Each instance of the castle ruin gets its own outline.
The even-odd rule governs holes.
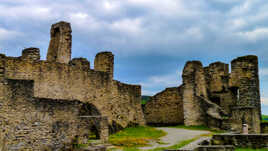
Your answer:
[[[241,133],[243,124],[249,124],[249,133],[260,133],[261,117],[261,111],[260,94],[258,68],[258,60],[257,56],[250,55],[248,56],[238,57],[231,62],[231,71],[229,74],[229,65],[224,63],[219,62],[211,63],[208,67],[204,67],[200,61],[188,61],[184,67],[182,77],[183,83],[180,87],[168,88],[152,97],[150,101],[144,106],[144,114],[147,124],[160,125],[166,125],[183,124],[187,126],[205,125],[214,128],[230,130]]]
[[[43,150],[47,149],[55,150],[64,149],[75,142],[80,143],[87,142],[89,137],[93,134],[104,141],[107,141],[108,135],[128,126],[149,124],[166,125],[183,124],[187,126],[205,125],[214,128],[230,130],[237,132],[242,132],[242,124],[248,124],[250,133],[260,133],[261,111],[258,66],[258,58],[254,56],[245,56],[234,59],[231,63],[231,72],[229,72],[229,65],[221,62],[215,62],[204,68],[200,61],[188,61],[184,67],[182,76],[183,84],[177,87],[168,88],[152,97],[142,110],[141,105],[141,86],[122,83],[113,79],[114,69],[114,55],[110,52],[101,52],[96,55],[94,62],[94,69],[90,69],[90,62],[84,58],[71,58],[72,34],[71,25],[66,22],[59,22],[52,25],[50,32],[50,41],[46,60],[40,60],[40,49],[31,47],[24,49],[20,57],[10,57],[0,53],[0,145],[5,146],[7,150]]]
[[[103,140],[107,140],[109,131],[111,133],[128,126],[135,125],[144,125],[145,122],[140,102],[141,98],[141,87],[138,85],[131,85],[122,83],[113,79],[114,55],[110,52],[102,52],[97,54],[94,63],[94,69],[90,69],[90,62],[84,58],[75,58],[71,59],[72,32],[70,24],[66,22],[60,22],[52,25],[51,30],[51,37],[46,60],[40,60],[40,52],[38,48],[28,48],[23,50],[21,57],[10,57],[0,54],[0,127],[1,131],[0,136],[0,144],[6,146],[7,150],[41,150],[45,147],[53,150],[57,150],[69,145],[76,141],[87,141],[92,132]]]

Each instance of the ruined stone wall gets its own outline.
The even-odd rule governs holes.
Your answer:
[[[64,144],[69,143],[78,136],[80,139],[80,136],[86,140],[93,126],[98,126],[102,130],[99,137],[107,139],[108,131],[113,132],[117,131],[130,125],[144,125],[145,123],[140,103],[141,99],[141,87],[137,85],[130,85],[122,83],[113,79],[113,75],[114,55],[110,52],[104,52],[97,54],[95,61],[95,70],[90,69],[90,62],[83,58],[75,58],[71,60],[71,28],[69,23],[63,22],[55,23],[51,28],[51,38],[46,61],[40,60],[40,52],[38,48],[28,48],[23,51],[21,57],[10,57],[0,54],[0,99],[0,123],[6,133],[0,136],[0,145],[5,139],[9,139],[6,145],[10,148],[26,148],[31,147],[35,149],[40,150],[42,146],[48,146],[56,148],[60,148]],[[94,110],[91,111],[90,106],[94,106]],[[100,123],[96,123],[99,119]],[[107,120],[105,125],[105,119]]]
[[[108,73],[92,70],[88,68],[89,63],[82,59],[82,63],[76,59],[73,59],[70,64],[42,61],[26,61],[19,58],[5,57],[5,78],[10,79],[19,79],[34,80],[34,97],[41,98],[72,100],[78,100],[85,103],[87,102],[95,105],[102,113],[102,115],[107,116],[110,124],[115,123],[125,128],[130,123],[145,124],[143,114],[141,111],[141,106],[140,101],[141,93],[140,86],[132,85],[119,84],[110,77]],[[120,115],[124,118],[119,118]]]
[[[167,88],[163,91],[153,96],[145,105],[144,110],[144,114],[146,121],[147,124],[158,125],[168,125],[179,124],[183,124],[184,117],[183,114],[182,91],[182,87],[181,86],[179,87]]]
[[[184,124],[188,126],[193,125],[205,125],[209,127],[230,130],[241,132],[242,128],[242,124],[249,124],[249,133],[260,133],[261,110],[260,103],[259,77],[258,72],[258,58],[255,56],[244,56],[233,60],[231,63],[232,70],[229,74],[229,65],[224,63],[218,62],[213,63],[208,66],[203,68],[202,63],[198,61],[188,61],[183,70],[182,79],[183,77],[182,94]],[[150,112],[156,112],[163,106],[159,107],[155,100],[146,104],[145,112],[150,116]],[[160,99],[167,99],[171,96],[177,94],[177,92],[171,92],[169,93],[162,93],[167,95]],[[164,110],[173,110],[173,106],[172,107],[168,107]],[[162,119],[169,117],[166,114]],[[151,120],[155,118],[153,116],[148,119]]]
[[[37,98],[33,97],[33,89],[34,81],[30,80],[5,80],[5,83],[1,83],[1,94],[5,94],[0,101],[1,106],[0,111],[1,145],[5,146],[7,150],[38,150],[51,149],[55,150],[70,146],[76,139],[82,139],[89,136],[95,123],[86,118],[80,118],[80,116],[87,115],[101,115],[95,108],[83,103],[79,101],[74,101],[56,100]],[[86,105],[87,108],[83,107]]]
[[[218,62],[216,62],[209,65],[209,66],[204,68],[205,71],[205,75],[208,86],[209,99],[213,102],[219,105],[224,110],[229,114],[231,113],[231,112],[230,108],[234,105],[235,105],[236,98],[229,88],[228,82],[229,80],[229,65],[224,63]]]
[[[202,108],[201,103],[201,99],[196,96],[201,96],[205,98],[209,97],[208,96],[207,91],[207,85],[205,80],[204,71],[203,67],[201,62],[197,61],[191,61],[187,62],[183,70],[183,75],[182,73],[183,81],[183,101],[184,119],[184,123],[186,126],[199,125],[206,125],[205,121],[206,117],[204,110]]]
[[[261,133],[268,133],[268,123],[267,122],[263,122],[262,124],[261,122]]]

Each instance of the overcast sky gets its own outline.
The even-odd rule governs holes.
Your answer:
[[[216,61],[220,61],[228,63],[235,57],[252,54],[259,56],[261,87],[261,94],[264,114],[268,114],[268,19],[268,1],[260,0],[83,0],[81,1],[73,0],[0,0],[0,53],[4,53],[10,56],[20,56],[22,48],[31,47],[37,47],[41,49],[42,59],[45,59],[49,41],[49,33],[51,24],[63,20],[71,23],[73,32],[73,38],[72,57],[86,57],[91,63],[92,68],[95,54],[103,50],[112,51],[115,55],[115,79],[132,84],[142,84],[142,95],[152,95],[162,90],[167,87],[177,86],[181,84],[181,72],[186,61],[191,60],[201,60],[204,66]]]

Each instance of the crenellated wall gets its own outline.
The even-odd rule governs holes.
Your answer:
[[[7,144],[9,150],[26,149],[31,147],[38,150],[45,146],[53,147],[58,149],[78,138],[79,139],[87,140],[94,126],[101,127],[102,136],[107,138],[105,131],[115,132],[130,125],[144,125],[145,122],[140,102],[141,98],[141,87],[138,85],[131,85],[122,83],[113,79],[113,75],[114,55],[110,52],[104,52],[96,55],[95,64],[96,70],[90,69],[90,62],[83,58],[74,58],[70,61],[71,51],[71,29],[69,23],[61,22],[52,25],[50,46],[48,51],[47,60],[40,60],[39,48],[28,48],[22,51],[22,56],[18,57],[8,57],[0,53],[0,126],[7,132],[0,137],[0,147],[2,141],[8,139]],[[105,116],[107,121],[107,128],[101,123],[96,125],[96,121],[104,122]],[[89,106],[95,107],[93,112]],[[92,115],[95,119],[95,124],[92,120]],[[96,115],[102,118],[95,118]],[[19,129],[17,133],[17,126]]]

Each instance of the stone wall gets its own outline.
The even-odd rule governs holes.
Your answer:
[[[232,145],[237,148],[255,148],[253,149],[267,148],[268,146],[268,134],[218,134],[213,136],[211,141],[212,145]]]
[[[209,127],[221,129],[230,130],[237,132],[242,132],[242,124],[249,124],[249,133],[260,133],[261,112],[260,101],[259,74],[258,76],[258,57],[250,55],[236,58],[231,63],[231,73],[229,73],[229,65],[221,62],[215,62],[206,67],[203,67],[201,61],[188,61],[184,67],[182,76],[183,80],[183,84],[181,90],[182,95],[184,123],[186,126],[197,125],[205,125]],[[157,101],[151,101],[145,111],[150,116],[150,112],[154,112],[163,106],[151,105]],[[178,92],[170,92],[165,95],[162,100],[169,98],[169,96],[176,95]],[[166,110],[174,110],[173,106],[164,108]],[[163,119],[169,117],[166,114]],[[153,116],[147,119],[152,120]],[[170,124],[167,121],[166,124]]]
[[[234,105],[235,104],[236,96],[234,96],[232,92],[229,89],[228,80],[229,82],[229,65],[221,62],[214,62],[216,63],[211,63],[209,66],[204,68],[206,80],[208,84],[209,98],[211,101],[217,104],[229,114],[231,113],[230,107]]]
[[[99,111],[91,104],[85,104],[79,101],[53,100],[33,97],[33,89],[34,81],[30,80],[6,80],[2,85],[2,93],[5,94],[3,99],[1,99],[0,117],[1,137],[4,141],[5,145],[8,150],[24,150],[28,149],[33,150],[41,150],[47,148],[55,150],[70,146],[77,139],[81,139],[88,138],[91,131],[93,134],[93,126],[97,126],[95,122],[88,118],[80,118],[80,116],[89,115],[93,116],[100,115]],[[99,125],[98,133],[101,134],[103,139],[107,139],[109,135],[104,136],[105,131],[101,132],[101,129],[105,130],[105,125]],[[108,123],[106,123],[106,127],[108,128]],[[107,137],[103,138],[103,136]]]
[[[12,149],[17,147],[24,148],[32,147],[38,149],[44,146],[59,148],[77,138],[84,140],[88,139],[89,132],[96,131],[93,129],[101,129],[99,138],[107,138],[108,131],[113,132],[130,125],[144,125],[145,121],[141,107],[141,87],[138,85],[131,85],[122,83],[113,79],[113,54],[110,52],[101,53],[97,56],[96,67],[98,71],[90,69],[90,63],[84,58],[75,58],[70,61],[71,51],[71,31],[69,23],[60,22],[51,26],[51,39],[47,57],[48,60],[40,60],[39,48],[30,48],[23,50],[21,57],[8,57],[0,53],[0,122],[2,129],[6,130],[0,138],[0,145],[3,140],[8,139],[7,146]],[[108,57],[102,61],[100,56]],[[16,128],[19,127],[18,133]],[[106,124],[104,118],[106,116]]]
[[[171,88],[167,88],[163,91],[151,97],[150,101],[145,104],[144,110],[144,114],[146,121],[147,124],[154,125],[166,125],[183,124],[183,113],[182,92],[182,87],[175,87]]]
[[[263,122],[262,124],[261,122],[261,133],[268,133],[268,123],[267,122]]]

